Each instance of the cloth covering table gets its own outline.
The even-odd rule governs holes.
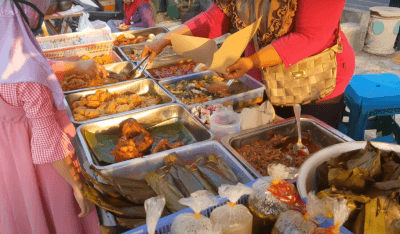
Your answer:
[[[348,136],[357,141],[364,140],[364,132],[367,126],[368,118],[372,116],[382,116],[400,114],[400,79],[397,75],[385,73],[387,74],[384,74],[354,75],[345,91],[345,102],[349,109],[350,109],[348,129]]]

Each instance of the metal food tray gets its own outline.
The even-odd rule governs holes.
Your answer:
[[[219,143],[215,140],[211,141],[200,142],[155,154],[149,158],[142,158],[138,160],[129,160],[128,163],[122,164],[111,169],[106,169],[101,172],[105,175],[110,176],[130,178],[138,180],[144,179],[145,175],[156,170],[165,165],[163,158],[173,152],[175,152],[184,163],[185,165],[189,165],[195,162],[197,155],[209,155],[214,154],[221,155],[223,160],[231,167],[241,183],[245,184],[250,182],[255,179],[249,172],[248,170],[244,168],[238,160]]]
[[[297,137],[297,130],[295,118],[291,118],[272,124],[264,125],[266,126],[246,130],[239,133],[223,137],[221,141],[224,146],[249,169],[256,178],[262,177],[263,176],[235,150],[241,147],[252,143],[256,141],[270,139],[276,134],[279,134],[283,136]],[[339,143],[355,141],[354,140],[319,120],[311,116],[306,115],[302,115],[300,120],[302,133],[311,130],[312,141],[321,146],[321,147],[325,147]]]
[[[176,76],[161,78],[157,78],[153,77],[149,71],[150,70],[154,68],[158,68],[172,66],[177,65],[183,61],[185,61],[190,60],[179,55],[174,55],[172,56],[164,57],[153,60],[153,62],[146,67],[146,69],[148,72],[149,77],[154,79],[158,81],[161,81],[177,77],[181,77],[186,76],[188,75]]]
[[[133,63],[128,61],[129,62],[123,62],[108,64],[102,66],[107,70],[107,71],[116,73],[122,75],[126,76],[130,74],[136,66]],[[96,88],[103,88],[112,86],[118,84],[123,84],[131,82],[137,79],[148,77],[150,76],[148,74],[145,70],[140,77],[133,79],[125,81],[99,86],[85,88],[67,91],[63,91],[65,95],[73,93],[80,92],[93,89]]]
[[[212,140],[215,136],[209,131],[180,104],[166,104],[158,107],[152,108],[118,116],[111,119],[103,120],[82,125],[77,128],[78,137],[83,151],[81,155],[85,164],[89,167],[91,165],[102,171],[107,169],[112,170],[126,164],[136,161],[140,161],[164,152],[147,155],[142,158],[137,158],[105,166],[98,165],[97,161],[93,157],[90,147],[84,137],[84,130],[97,134],[120,134],[120,124],[128,118],[133,118],[137,120],[139,124],[146,126],[152,126],[163,123],[168,124],[180,121],[187,129],[197,142]],[[172,149],[165,152],[173,152],[178,149]]]
[[[67,113],[69,117],[73,123],[78,125],[101,120],[107,119],[126,114],[127,113],[136,112],[141,110],[153,108],[159,106],[163,104],[171,103],[175,102],[175,97],[169,94],[157,84],[154,80],[148,79],[141,79],[137,80],[132,80],[128,83],[119,84],[115,84],[111,86],[91,89],[86,91],[78,92],[65,95],[64,102],[67,109]],[[145,94],[149,92],[150,88],[154,88],[155,92],[160,96],[162,100],[162,104],[147,107],[111,115],[90,119],[83,121],[76,121],[73,117],[73,111],[71,107],[74,102],[80,100],[81,98],[94,93],[99,90],[105,91],[107,88],[110,93],[124,93],[128,91],[140,95]]]
[[[110,55],[114,62],[112,63],[116,63],[123,62],[123,61],[119,55],[114,50],[110,50],[108,51],[94,52],[82,51],[79,53],[75,53],[74,55],[63,57],[57,58],[53,60],[68,61],[75,62],[80,61],[81,58],[86,55],[90,57],[93,60],[92,58],[99,56]],[[108,64],[103,65],[104,66]]]
[[[227,97],[205,102],[188,105],[184,103],[178,98],[176,96],[176,102],[180,103],[190,109],[199,105],[211,105],[215,104],[220,103],[226,106],[231,104],[235,110],[241,109],[248,106],[262,102],[265,88],[265,86],[261,83],[250,76],[246,74],[241,77],[238,80],[243,83],[252,88],[252,90]],[[160,81],[159,83],[170,95],[174,95],[164,86],[177,83],[183,80],[194,80],[199,79],[207,77],[211,78],[216,74],[212,71],[203,71],[205,72],[196,73],[164,80]]]
[[[130,45],[129,45],[117,47],[115,48],[117,49],[119,54],[127,61],[129,61],[136,62],[140,60],[132,60],[129,58],[129,54],[132,54],[127,52],[127,51],[132,50],[138,50],[142,52],[144,45],[142,44],[132,44]],[[155,57],[155,60],[162,58],[173,56],[177,56],[176,55],[175,51],[173,54],[164,54],[167,53],[166,50],[173,50],[171,45],[171,47],[165,48],[160,54]]]
[[[151,34],[153,34],[156,36],[159,34],[163,33],[167,33],[169,32],[168,28],[167,28],[163,26],[158,26],[156,27],[146,28],[138,30],[126,31],[124,32],[112,33],[112,35],[114,38],[115,39],[119,36],[123,34],[130,34],[136,36],[134,37],[143,36],[147,36]],[[146,43],[136,43],[138,44],[133,44],[136,45],[143,45]],[[118,47],[117,45],[116,47]]]

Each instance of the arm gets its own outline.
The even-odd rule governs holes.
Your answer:
[[[294,31],[276,40],[269,45],[261,49],[250,57],[240,59],[235,64],[228,67],[227,72],[231,73],[225,78],[230,79],[238,78],[252,68],[260,68],[272,66],[279,64],[284,63],[287,68],[303,59],[320,52],[328,47],[330,41],[337,38],[337,31],[339,20],[345,4],[345,0],[323,0],[325,1],[314,0],[310,1],[300,0],[298,3],[298,9],[295,18],[295,24]]]
[[[170,35],[174,33],[191,36],[204,37],[212,39],[220,36],[224,34],[230,30],[232,26],[229,19],[218,6],[215,2],[214,4],[209,7],[207,11],[200,14],[190,20],[183,25],[172,31],[168,33],[162,38],[156,41],[151,42],[147,43],[142,53],[142,58],[144,58],[147,54],[151,53],[149,64],[152,62],[156,55],[162,52],[162,51],[166,46],[171,45],[171,40]]]
[[[299,1],[298,9],[295,18],[295,27],[293,32],[271,43],[287,68],[305,58],[318,53],[335,44],[328,45],[329,42],[333,40],[336,42],[338,24],[345,4],[345,0],[326,0],[322,1],[316,0],[310,1]]]
[[[26,116],[31,120],[32,126],[31,151],[33,163],[38,164],[51,163],[57,172],[70,184],[74,191],[75,196],[81,208],[82,212],[79,216],[82,216],[89,212],[89,204],[84,199],[82,193],[83,184],[78,173],[76,172],[74,164],[72,162],[71,156],[75,153],[74,148],[67,134],[63,132],[55,118],[54,106],[51,91],[46,87],[36,83],[20,83],[18,87],[18,99],[22,101]]]
[[[151,5],[147,3],[146,3],[139,6],[138,11],[140,18],[143,21],[132,26],[146,28],[150,27],[154,27],[155,25],[152,15],[152,12]]]

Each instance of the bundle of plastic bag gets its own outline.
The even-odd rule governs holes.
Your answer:
[[[150,198],[145,201],[144,206],[146,213],[146,221],[148,232],[148,234],[154,234],[156,229],[157,223],[160,218],[165,205],[165,200],[164,196],[160,196],[156,197]]]
[[[252,186],[253,191],[249,198],[249,209],[253,216],[253,232],[258,234],[261,230],[270,231],[267,227],[272,227],[280,213],[290,210],[296,210],[302,212],[304,211],[304,204],[299,195],[294,185],[283,180],[293,179],[297,173],[297,169],[293,168],[289,168],[281,164],[270,164],[268,167],[268,172],[271,177],[263,177],[254,183],[253,188]]]
[[[316,228],[313,233],[314,234],[337,234],[341,233],[340,228],[348,218],[351,211],[351,209],[347,207],[347,200],[345,199],[341,199],[339,200],[334,198],[326,197],[323,200],[324,203],[326,208],[327,206],[332,213],[334,222],[334,226],[329,227],[328,229],[322,228]],[[326,211],[328,209],[322,209]]]
[[[303,234],[308,234],[313,233],[317,226],[316,224],[322,223],[324,221],[324,217],[322,215],[327,212],[322,211],[323,205],[322,201],[317,198],[313,192],[310,192],[307,197],[306,213],[304,215],[298,211],[292,210],[286,211],[280,214],[276,222],[272,231],[272,234],[288,234],[292,233]]]
[[[180,203],[189,207],[195,212],[193,213],[184,213],[180,215],[175,218],[172,224],[171,229],[172,234],[221,234],[221,227],[218,225],[213,226],[211,221],[209,218],[202,216],[200,212],[205,209],[212,206],[216,206],[218,204],[217,200],[212,193],[205,190],[199,190],[199,191],[192,193],[190,197],[186,198],[183,198],[179,200]]]
[[[227,198],[229,200],[227,204],[217,208],[212,211],[210,219],[213,224],[218,224],[221,226],[223,234],[252,234],[252,224],[253,218],[249,211],[244,205],[236,203],[240,197],[246,194],[251,194],[252,189],[240,183],[236,185],[222,185],[218,190],[220,197]]]

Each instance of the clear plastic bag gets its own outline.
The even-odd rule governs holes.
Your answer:
[[[304,215],[298,211],[292,210],[287,211],[280,214],[275,224],[271,234],[289,234],[293,233],[300,234],[309,234],[313,232],[317,226],[316,224],[320,223],[324,221],[322,214],[326,212],[323,211],[323,206],[322,201],[317,198],[313,192],[310,192],[307,197],[307,205],[306,212]]]
[[[246,194],[251,194],[252,189],[240,183],[237,185],[222,185],[219,189],[219,195],[224,198],[228,198],[228,204],[219,207],[212,211],[210,219],[213,224],[218,224],[221,226],[223,234],[252,234],[252,216],[248,209],[244,205],[236,203],[240,197]]]
[[[219,225],[213,226],[210,219],[201,215],[200,212],[205,209],[218,204],[217,199],[213,195],[213,194],[205,190],[201,190],[196,192],[192,193],[190,197],[180,199],[179,202],[184,205],[189,206],[195,213],[185,213],[180,215],[175,218],[172,224],[171,229],[172,234],[221,234],[221,228]]]
[[[347,207],[347,200],[345,199],[341,199],[339,200],[335,198],[326,197],[322,200],[324,204],[322,206],[329,209],[322,209],[326,211],[325,212],[329,210],[333,213],[334,226],[329,227],[328,229],[322,228],[316,228],[313,234],[337,234],[341,233],[340,228],[347,220],[351,211],[351,209]]]
[[[164,196],[160,196],[156,197],[150,198],[145,201],[144,206],[146,213],[146,221],[148,232],[148,234],[154,234],[156,229],[157,223],[160,218],[165,205],[165,200]]]
[[[289,168],[281,164],[270,164],[268,167],[268,173],[273,177],[263,177],[254,183],[252,193],[249,197],[249,209],[253,216],[253,232],[257,233],[262,230],[271,231],[266,227],[272,227],[280,213],[290,210],[297,210],[303,213],[304,209],[304,205],[296,189],[293,184],[282,181],[288,179],[292,179],[297,174],[297,170],[294,168]]]

